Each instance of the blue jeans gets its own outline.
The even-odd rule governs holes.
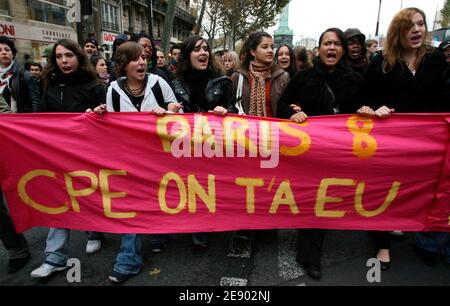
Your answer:
[[[55,228],[50,228],[47,236],[45,253],[44,254],[44,262],[51,265],[60,267],[64,267],[67,265],[69,240],[71,231],[69,229]]]
[[[415,236],[416,245],[419,247],[428,251],[437,253],[440,249],[445,259],[450,264],[450,233],[446,232],[417,232]]]
[[[116,261],[113,270],[122,274],[138,274],[143,266],[142,240],[142,234],[122,234],[121,245],[119,253],[116,258]]]
[[[70,229],[54,228],[50,228],[47,236],[46,247],[44,255],[44,262],[51,265],[60,267],[61,266],[66,266],[69,255],[69,251]],[[88,232],[88,239],[90,240],[103,239],[103,233],[93,232]]]

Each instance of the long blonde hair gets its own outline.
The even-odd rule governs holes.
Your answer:
[[[403,54],[405,50],[404,43],[405,37],[407,33],[413,25],[412,22],[412,17],[417,13],[422,15],[425,24],[426,32],[427,30],[426,17],[423,11],[414,7],[406,8],[396,14],[390,24],[387,35],[384,51],[384,58],[382,67],[384,74],[392,70],[398,61],[404,61]],[[415,68],[417,68],[427,50],[425,43],[417,50],[417,58],[415,64]]]

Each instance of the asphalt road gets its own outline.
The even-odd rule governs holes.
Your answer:
[[[322,259],[323,277],[320,281],[309,279],[295,261],[296,230],[265,230],[256,232],[255,239],[247,252],[235,254],[230,247],[233,232],[209,233],[210,240],[207,253],[199,257],[191,253],[189,233],[172,235],[168,248],[162,254],[152,254],[150,247],[150,242],[147,235],[144,244],[144,267],[140,274],[128,280],[123,286],[282,286],[395,286],[399,285],[450,286],[450,265],[441,261],[436,268],[426,267],[414,253],[412,234],[407,233],[402,241],[393,241],[391,253],[392,268],[385,272],[381,272],[379,282],[369,283],[366,276],[370,268],[366,266],[367,260],[375,255],[375,250],[366,232],[350,231],[328,231],[325,239],[324,254]],[[120,243],[120,235],[108,234],[102,248],[98,253],[90,255],[85,254],[86,233],[78,231],[72,231],[70,245],[70,256],[79,259],[81,265],[80,282],[69,282],[66,276],[67,270],[56,274],[45,280],[37,280],[30,277],[31,271],[39,266],[45,246],[47,228],[35,228],[25,233],[32,253],[32,258],[21,271],[10,275],[6,274],[7,262],[6,250],[0,244],[0,285],[5,286],[109,286],[113,284],[108,280]]]

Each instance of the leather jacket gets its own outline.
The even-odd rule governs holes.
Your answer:
[[[190,93],[188,85],[178,79],[174,79],[171,83],[174,92],[178,102],[182,104],[185,113],[201,112],[202,113],[213,109],[217,106],[221,106],[228,109],[232,99],[232,84],[230,79],[224,75],[219,77],[213,78],[208,81],[205,92],[206,109],[203,109],[199,104],[192,102],[189,93]]]

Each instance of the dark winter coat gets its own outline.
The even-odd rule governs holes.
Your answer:
[[[444,100],[445,80],[445,71],[447,64],[444,55],[439,53],[426,53],[414,76],[405,63],[401,62],[397,62],[393,69],[387,73],[383,73],[382,69],[383,57],[380,53],[374,57],[368,68],[365,76],[364,89],[364,98],[365,104],[370,106],[375,110],[381,106],[385,105],[391,108],[394,108],[396,113],[415,112],[442,112],[448,110],[449,102]]]
[[[361,75],[352,69],[345,66],[342,62],[338,65],[333,73],[329,73],[321,62],[317,60],[312,68],[300,71],[294,77],[289,83],[279,104],[279,109],[276,117],[289,119],[295,113],[289,105],[294,104],[299,105],[303,111],[309,116],[330,115],[339,113],[344,114],[355,113],[359,107],[361,91],[363,80]],[[329,89],[327,88],[328,83]]]
[[[50,75],[50,82],[48,86],[44,91],[41,106],[39,111],[50,112],[84,112],[89,108],[93,109],[102,103],[105,103],[106,95],[106,90],[99,80],[88,75],[82,72],[78,72],[66,76],[59,74],[54,74]]]
[[[23,68],[17,63],[15,62],[11,68],[13,74],[10,81],[11,94],[17,104],[17,113],[25,113],[34,111],[40,103],[41,93],[39,82],[37,78],[31,75],[31,73]]]
[[[217,77],[213,77],[208,80],[206,86],[204,93],[204,101],[192,101],[192,93],[187,83],[179,79],[175,79],[170,83],[177,99],[183,106],[183,111],[187,113],[200,112],[200,113],[207,112],[214,109],[217,106],[221,106],[228,109],[232,99],[232,87],[231,80],[225,76],[221,76]]]

